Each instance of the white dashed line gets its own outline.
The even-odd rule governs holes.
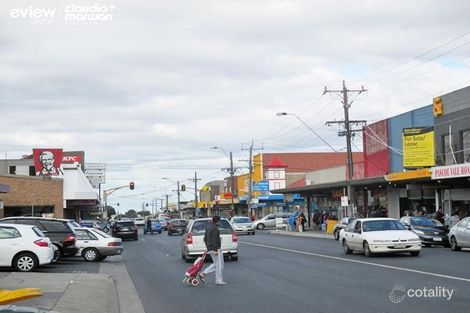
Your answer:
[[[351,259],[321,254],[290,249],[273,246],[261,244],[252,243],[241,241],[239,243],[267,248],[277,250],[295,253],[313,256],[331,259],[348,262],[361,264],[374,266],[384,268],[402,271],[409,272],[431,276],[467,282],[470,282],[470,279],[452,276],[423,271],[387,265]]]

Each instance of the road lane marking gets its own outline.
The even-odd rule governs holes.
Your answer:
[[[315,253],[284,248],[273,246],[261,244],[251,243],[249,242],[239,241],[239,243],[267,248],[277,250],[295,253],[313,256],[337,260],[354,263],[369,265],[390,269],[426,275],[449,279],[462,281],[466,282],[470,282],[470,279],[457,277],[448,275],[440,274],[429,272],[394,266],[387,265],[370,262],[350,259]]]

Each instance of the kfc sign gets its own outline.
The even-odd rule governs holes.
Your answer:
[[[63,156],[63,149],[46,149],[42,148],[40,149],[33,149],[33,154],[35,166],[36,174],[38,176],[59,176],[64,175],[61,168],[61,164]]]
[[[64,155],[62,159],[62,163],[80,163],[81,161],[81,156],[79,155]]]

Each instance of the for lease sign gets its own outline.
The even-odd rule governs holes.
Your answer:
[[[470,175],[470,163],[463,163],[465,164],[460,164],[448,166],[432,167],[431,169],[432,175],[432,179],[444,179],[462,177],[469,177]]]

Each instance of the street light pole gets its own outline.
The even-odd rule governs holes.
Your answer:
[[[237,216],[238,214],[239,213],[235,211],[234,198],[234,188],[235,190],[234,177],[233,158],[232,152],[230,151],[229,157],[226,152],[222,147],[215,146],[210,149],[218,149],[222,150],[227,158],[229,158],[230,162],[230,166],[229,170],[230,176],[230,191],[229,189],[231,196],[231,209],[233,213],[234,211]]]

